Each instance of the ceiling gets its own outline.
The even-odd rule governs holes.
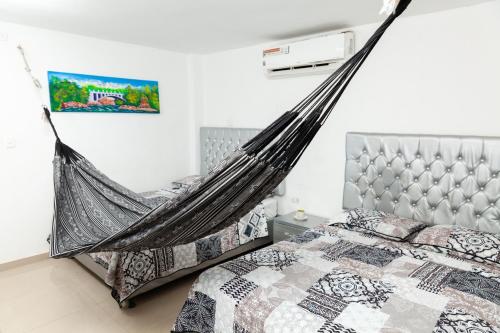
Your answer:
[[[187,53],[206,53],[246,46],[278,39],[290,38],[303,35],[380,21],[382,19],[378,14],[383,0],[135,0],[0,0],[0,20],[105,39],[137,44]],[[406,14],[415,15],[482,3],[489,0],[415,0]]]

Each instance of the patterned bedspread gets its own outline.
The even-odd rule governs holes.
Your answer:
[[[445,333],[460,332],[489,333],[500,332],[500,268],[467,260],[449,257],[439,253],[414,248],[410,244],[388,241],[380,238],[329,226],[320,226],[288,241],[281,242],[212,268],[202,273],[194,284],[173,328],[174,332],[313,332],[358,333],[428,332]]]
[[[263,204],[260,204],[238,222],[216,233],[188,244],[172,247],[134,252],[105,252],[89,254],[93,260],[107,269],[105,282],[113,288],[112,295],[119,302],[124,301],[136,291],[148,283],[157,279],[168,276],[182,269],[194,267],[208,260],[214,259],[225,253],[251,241],[268,235],[267,224],[267,218]],[[179,194],[178,190],[174,188],[168,188],[148,194],[152,196],[167,199]]]

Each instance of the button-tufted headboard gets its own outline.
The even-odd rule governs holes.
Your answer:
[[[260,129],[242,128],[207,127],[200,127],[200,171],[201,175],[206,175],[209,171],[212,168],[225,157],[232,152],[238,147],[243,145],[261,131]]]
[[[348,133],[346,139],[346,163],[343,205],[345,209],[360,208],[375,209],[435,224],[455,224],[478,230],[500,233],[500,138],[447,136],[384,134]]]
[[[200,174],[205,175],[220,161],[234,151],[238,147],[242,146],[261,131],[260,129],[248,128],[236,128],[214,127],[200,127]],[[273,191],[274,195],[284,196],[285,192],[285,180]]]

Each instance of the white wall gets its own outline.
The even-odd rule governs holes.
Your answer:
[[[500,0],[485,4],[421,16],[403,18],[389,30],[342,98],[336,110],[287,180],[287,195],[281,204],[282,213],[298,207],[290,201],[295,197],[300,198],[300,206],[312,212],[328,216],[341,210],[344,171],[345,135],[347,131],[368,131],[377,132],[487,135],[500,136]],[[200,125],[209,126],[263,127],[295,104],[324,79],[325,75],[269,80],[262,74],[261,53],[264,45],[205,55],[198,76],[203,83],[198,98],[202,107]],[[378,25],[368,25],[355,28],[358,50]]]
[[[136,191],[156,189],[177,177],[181,177],[192,172],[192,151],[185,146],[194,146],[191,127],[193,119],[191,112],[193,107],[189,102],[188,56],[155,49],[32,28],[0,22],[0,36],[7,34],[9,40],[0,42],[0,263],[45,252],[49,249],[45,241],[50,229],[53,208],[52,161],[54,139],[47,123],[42,121],[40,103],[36,91],[24,70],[24,65],[16,49],[18,42],[23,45],[30,60],[34,73],[46,87],[47,81],[46,74],[47,70],[155,80],[159,81],[161,111],[160,115],[122,114],[52,114],[62,140],[87,157],[100,169],[120,183]],[[11,136],[17,143],[16,149],[6,149],[4,141]],[[48,105],[48,93],[44,89],[43,98]]]
[[[50,230],[53,197],[52,174],[53,137],[48,125],[41,120],[40,102],[15,47],[19,42],[24,46],[36,76],[46,85],[46,70],[158,80],[160,85],[161,115],[121,114],[55,114],[53,118],[63,140],[78,150],[114,179],[136,191],[154,189],[177,177],[192,173],[198,168],[198,126],[264,127],[297,102],[324,79],[326,75],[267,80],[261,70],[262,45],[201,56],[193,56],[10,24],[0,22],[0,231],[0,263],[48,251],[45,239]],[[345,132],[350,131],[487,135],[500,136],[500,0],[486,4],[422,16],[403,18],[390,29],[341,100],[336,111],[287,180],[287,195],[281,202],[281,213],[297,208],[291,199],[299,197],[301,206],[314,213],[328,215],[340,211],[343,185]],[[358,49],[375,29],[376,24],[355,28]],[[16,149],[7,149],[4,143],[9,137],[16,140]],[[45,89],[41,97],[48,104],[47,93]],[[1,40],[5,33],[8,41]]]

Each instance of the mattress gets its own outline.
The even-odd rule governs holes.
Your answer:
[[[174,332],[327,332],[351,333],[434,332],[438,333],[467,332],[495,333],[500,331],[500,267],[449,257],[444,254],[415,248],[406,242],[396,242],[361,233],[323,225],[293,238],[245,255],[210,269],[202,273],[194,284],[173,328]]]
[[[277,215],[277,200],[271,197],[266,199],[238,222],[221,231],[188,244],[172,247],[134,252],[101,252],[88,255],[92,261],[102,266],[103,270],[96,272],[112,289],[112,295],[119,303],[133,296],[137,295],[139,290],[147,285],[151,286],[153,281],[163,279],[173,275],[178,272],[189,269],[194,271],[196,267],[208,262],[245,245],[247,251],[253,249],[246,244],[265,238],[269,241],[268,230],[268,221]],[[158,196],[170,198],[178,194],[181,189],[170,187],[160,191],[150,192],[149,196],[154,197]],[[90,269],[89,260],[81,257],[76,258]],[[268,242],[259,242],[255,244],[261,246]]]

